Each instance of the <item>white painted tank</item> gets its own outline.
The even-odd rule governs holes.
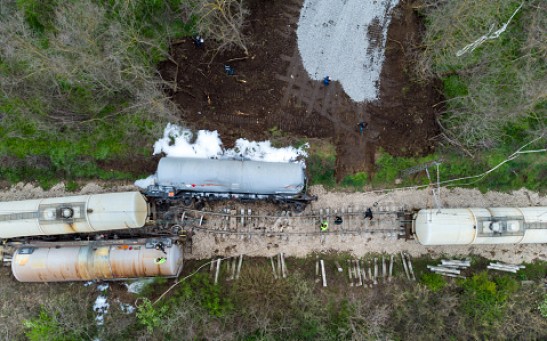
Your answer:
[[[39,199],[32,200],[9,202],[0,202],[0,238],[11,238],[25,236],[52,235],[82,233],[144,227],[148,214],[148,205],[142,194],[138,192],[124,192],[120,193],[99,194]]]
[[[165,248],[166,254],[154,248],[147,248],[145,243],[133,244],[98,246],[94,244],[83,246],[21,248],[16,251],[13,257],[11,267],[15,278],[21,282],[53,282],[103,280],[117,280],[129,278],[150,277],[158,276],[171,277],[178,276],[183,267],[183,253],[181,247],[175,244]],[[165,257],[165,262],[158,264],[157,259]]]
[[[223,160],[186,158],[163,157],[159,162],[157,172],[157,184],[161,186],[172,186],[182,190],[193,192],[251,194],[267,195],[274,194],[297,194],[303,191],[305,183],[305,173],[301,164],[293,163]]]
[[[414,231],[419,242],[423,245],[456,245],[479,244],[507,244],[530,243],[547,243],[547,207],[530,207],[526,208],[496,208],[434,209],[419,210],[414,222]]]

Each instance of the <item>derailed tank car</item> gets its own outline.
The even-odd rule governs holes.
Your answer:
[[[418,240],[423,245],[458,245],[481,244],[514,244],[537,243],[547,243],[547,207],[528,207],[526,208],[471,208],[449,209],[425,209],[418,212],[413,223],[413,229]]]
[[[148,187],[145,195],[153,197],[180,199],[187,205],[191,204],[193,200],[202,200],[211,201],[226,198],[238,198],[242,200],[260,200],[269,199],[275,202],[282,202],[303,205],[314,198],[305,194],[306,180],[305,173],[301,164],[295,163],[264,162],[245,160],[226,160],[164,157],[160,160],[157,171],[155,185]]]
[[[69,234],[90,233],[113,230],[124,230],[144,227],[149,213],[149,208],[146,200],[140,192],[124,192],[116,193],[85,195],[9,202],[0,202],[0,239],[6,239],[19,237],[48,236]]]
[[[136,278],[160,276],[165,277],[177,277],[181,272],[183,265],[183,253],[182,246],[164,238],[160,240],[129,240],[115,244],[106,245],[96,242],[89,243],[76,246],[69,245],[45,246],[28,246],[19,248],[14,254],[11,263],[12,272],[17,280],[21,282],[53,282],[103,280],[121,280],[131,278]],[[156,246],[161,242],[161,249]]]

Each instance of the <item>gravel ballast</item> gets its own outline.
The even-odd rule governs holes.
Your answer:
[[[339,81],[347,94],[356,102],[372,101],[378,99],[380,75],[384,58],[384,52],[388,26],[391,20],[391,12],[399,0],[375,1],[347,0],[306,0],[302,8],[297,30],[298,46],[304,66],[310,77],[315,80],[321,80],[328,75],[331,80]]]

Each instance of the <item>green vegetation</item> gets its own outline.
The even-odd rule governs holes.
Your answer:
[[[401,177],[404,170],[436,160],[443,160],[439,170],[441,181],[477,175],[489,170],[505,160],[523,145],[539,137],[544,136],[523,150],[540,150],[545,148],[547,125],[547,90],[545,81],[547,73],[547,51],[541,33],[547,22],[540,0],[466,1],[446,1],[426,0],[422,5],[416,6],[425,23],[425,32],[422,40],[421,49],[412,63],[416,82],[428,82],[435,79],[442,80],[442,90],[446,99],[440,120],[445,138],[437,147],[433,155],[422,157],[394,157],[382,151],[376,161],[376,168],[367,181],[364,173],[345,177],[338,186],[362,189],[366,185],[376,188],[395,187],[395,179],[402,186],[424,185],[430,183],[424,171]],[[478,187],[481,191],[494,190],[508,191],[523,188],[544,192],[547,188],[547,175],[545,168],[547,153],[543,151],[539,153],[521,154],[483,178],[475,178],[449,183],[449,185]],[[312,154],[310,171],[314,183],[320,183],[330,187],[335,187],[334,175],[335,161],[329,162],[336,155]],[[484,35],[492,34],[508,21],[521,4],[523,5],[498,38],[486,40],[474,50],[458,55],[458,51]],[[431,180],[436,181],[436,169],[430,166]]]
[[[419,186],[437,182],[436,167],[430,163],[436,161],[441,163],[439,167],[441,184],[453,186],[471,186],[479,189],[484,192],[491,190],[507,191],[525,188],[542,192],[547,189],[547,174],[544,166],[547,160],[542,154],[522,154],[506,163],[491,173],[482,177],[444,183],[445,181],[479,175],[495,167],[509,157],[515,150],[505,146],[496,147],[487,151],[477,153],[474,159],[463,156],[451,148],[440,148],[433,154],[422,157],[395,157],[381,151],[375,165],[376,170],[371,177],[366,173],[362,172],[347,176],[337,184],[335,176],[336,162],[336,152],[334,146],[322,144],[319,148],[312,142],[309,156],[307,160],[307,169],[310,176],[311,184],[321,184],[329,188],[348,188],[356,190],[362,190],[370,188],[385,188],[396,187],[395,181],[398,179],[402,182],[396,186]],[[427,164],[431,179],[423,169],[407,175],[404,171]],[[525,148],[530,150],[543,148],[544,138]]]
[[[96,289],[75,283],[48,285],[21,284],[7,278],[0,283],[0,297],[6,304],[0,307],[0,314],[14,317],[3,322],[14,340],[24,335],[31,340],[91,340],[97,337],[106,340],[154,339],[158,340],[191,339],[262,340],[349,340],[357,338],[370,339],[419,340],[458,339],[544,339],[547,335],[547,297],[543,288],[543,277],[535,279],[533,283],[520,283],[519,275],[483,271],[488,260],[474,257],[466,280],[447,278],[427,272],[425,265],[438,263],[438,259],[426,257],[413,259],[414,268],[420,284],[405,279],[400,261],[395,262],[393,281],[370,288],[349,287],[347,272],[339,273],[333,264],[336,260],[345,268],[349,254],[325,254],[320,257],[325,260],[328,282],[327,289],[315,280],[315,256],[299,259],[287,259],[289,278],[274,280],[268,258],[245,259],[239,281],[227,280],[230,271],[223,265],[220,273],[218,285],[214,285],[206,266],[198,273],[181,282],[159,301],[154,303],[157,299],[173,282],[164,280],[153,283],[145,295],[139,295],[136,313],[128,314],[121,312],[117,299],[134,305],[135,299],[126,295],[123,285],[112,284],[109,293],[110,309],[104,317],[104,326],[97,326],[91,307],[97,295]],[[191,273],[202,265],[204,261],[187,261],[184,272]],[[546,267],[545,262],[536,262],[537,267]],[[365,258],[382,257],[376,253]],[[26,298],[31,292],[32,300]]]
[[[547,22],[539,0],[524,1],[510,0],[491,2],[474,0],[465,2],[443,1],[427,1],[421,13],[425,17],[426,29],[423,41],[425,49],[418,63],[418,73],[424,78],[440,78],[443,82],[446,100],[446,111],[441,118],[446,133],[469,148],[487,148],[510,145],[509,140],[529,140],[545,131],[547,120],[546,110],[545,84],[547,51],[541,33]],[[484,35],[491,35],[505,24],[522,3],[522,6],[498,38],[486,40],[474,50],[461,54],[464,47]]]
[[[39,314],[39,316],[33,319],[23,321],[23,324],[26,330],[25,336],[31,341],[42,341],[46,340],[63,341],[74,340],[80,338],[79,336],[72,331],[64,328],[60,324],[56,317],[51,315],[46,311],[42,309]]]
[[[516,276],[520,280],[528,280],[541,281],[547,277],[547,262],[538,260],[531,263],[524,263],[525,267],[524,269],[520,270]]]
[[[543,300],[544,301],[541,301],[539,306],[538,308],[541,314],[544,318],[547,318],[547,294],[546,294]]]
[[[367,173],[363,172],[359,172],[352,175],[349,175],[343,178],[340,184],[342,187],[358,189],[362,189],[368,182],[369,177]]]
[[[463,311],[472,318],[477,320],[481,323],[492,323],[500,319],[503,315],[503,309],[507,301],[508,296],[516,290],[518,285],[515,280],[509,277],[498,277],[493,280],[489,280],[487,272],[484,272],[461,281],[460,285],[463,289],[462,306]]]
[[[420,280],[427,288],[433,292],[436,292],[442,290],[446,285],[447,284],[442,275],[435,273],[425,273],[421,276]]]
[[[157,77],[156,68],[159,61],[166,59],[169,41],[191,31],[176,15],[182,0],[157,1],[85,0],[72,1],[48,0],[18,0],[3,2],[0,8],[0,76],[0,109],[2,124],[0,128],[0,156],[3,162],[0,168],[0,176],[12,182],[23,180],[34,179],[45,185],[59,178],[71,179],[95,177],[110,179],[135,177],[130,172],[111,171],[107,165],[120,161],[124,162],[149,154],[148,147],[176,110],[163,91],[172,85]]]
[[[154,308],[150,299],[144,298],[141,304],[137,306],[136,316],[138,323],[146,328],[148,332],[153,332],[154,329],[160,326],[168,311],[168,306],[163,306],[158,309]]]
[[[311,141],[310,143],[309,156],[306,161],[307,172],[308,172],[310,183],[312,185],[320,184],[330,188],[334,187],[336,184],[335,174],[336,164],[336,151],[334,145],[327,142],[319,141]]]

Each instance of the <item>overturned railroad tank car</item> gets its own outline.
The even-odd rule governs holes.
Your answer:
[[[448,209],[430,209],[420,210],[415,217],[413,224],[413,230],[420,244],[425,245],[458,245],[481,244],[515,244],[538,243],[547,243],[547,207],[528,207],[524,208],[470,208]]]
[[[148,203],[142,194],[138,192],[115,193],[86,195],[7,202],[0,202],[0,239],[6,239],[18,237],[39,236],[47,236],[67,234],[88,233],[113,230],[140,228],[145,225],[148,215]]]
[[[289,200],[311,200],[304,194],[306,181],[305,173],[301,164],[295,163],[264,162],[245,160],[225,160],[165,157],[159,161],[156,177],[155,185],[148,187],[146,194],[153,197],[172,196],[181,196],[185,198],[192,198],[198,195],[206,199],[220,198],[228,196],[243,198],[263,198],[272,197]]]
[[[19,282],[55,282],[101,280],[122,280],[132,278],[153,277],[157,276],[168,277],[177,277],[183,269],[183,251],[180,245],[170,242],[163,241],[163,250],[156,248],[157,241],[127,240],[126,243],[114,245],[103,245],[96,243],[89,243],[78,246],[62,245],[51,247],[37,247],[31,246],[19,248],[13,255],[11,262],[12,273]]]

